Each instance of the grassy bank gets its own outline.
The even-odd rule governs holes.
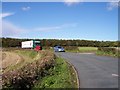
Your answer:
[[[96,52],[98,48],[96,47],[78,47],[80,53],[81,52]]]
[[[24,56],[28,57],[23,59],[25,59],[25,61],[22,61],[22,62],[15,65],[13,69],[13,67],[6,72],[3,72],[2,79],[2,85],[3,89],[9,89],[11,88],[13,90],[17,90],[18,88],[20,89],[27,88],[31,89],[31,88],[38,79],[39,78],[46,76],[47,73],[46,72],[48,69],[54,65],[54,54],[52,52],[48,51],[41,51],[37,52],[41,55],[41,58],[35,59],[37,57],[36,55],[38,54],[35,54],[36,52],[31,51],[27,50],[24,51],[25,50],[20,51],[16,51],[24,57]],[[31,54],[32,53],[33,55],[33,52],[35,56],[34,58]],[[26,58],[31,58],[31,62],[30,60],[29,62],[30,59],[28,59]]]
[[[110,47],[99,47],[97,52],[95,53],[98,55],[111,56],[116,57],[120,57],[120,52],[119,54],[120,50],[118,48]]]
[[[118,53],[114,54],[111,52],[109,52],[97,51],[96,54],[97,55],[107,56],[118,57],[118,54],[116,54]]]
[[[58,58],[54,61],[56,61],[55,66],[51,68],[50,68],[48,72],[50,72],[48,73],[50,74],[45,77],[41,79],[39,79],[39,80],[35,85],[33,89],[34,90],[36,88],[44,88],[42,89],[49,88],[77,88],[77,81],[75,73],[72,67],[68,64],[61,58]]]
[[[77,88],[77,80],[76,75],[71,65],[70,65],[63,60],[64,59],[59,58],[55,58],[54,53],[48,50],[39,51],[38,53],[32,50],[19,50],[11,51],[7,50],[7,52],[13,52],[21,56],[22,59],[21,62],[13,66],[7,67],[8,69],[4,72],[3,73],[2,77],[3,81],[2,83],[3,89],[10,89],[15,90],[19,88],[23,89],[24,88],[29,88],[29,90],[33,89],[33,90],[37,88],[71,88]],[[41,56],[38,56],[39,55]]]
[[[64,47],[66,52],[77,52],[75,53],[79,52],[81,53],[90,52],[96,52],[98,48],[96,47],[78,47],[74,46],[70,46],[68,47]]]

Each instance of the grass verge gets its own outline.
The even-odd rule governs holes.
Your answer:
[[[97,52],[95,53],[98,55],[111,56],[116,57],[120,57],[120,52],[119,54],[120,50],[118,48],[112,47],[99,47]]]
[[[82,53],[91,52],[95,52],[99,49],[96,47],[81,47],[72,46],[68,47],[64,47],[66,52],[71,52],[80,53],[78,52]]]
[[[98,55],[109,56],[116,57],[120,57],[120,54],[119,53],[115,53],[115,54],[111,52],[98,51],[97,50],[96,55]]]
[[[72,67],[72,66],[67,63],[61,58],[58,58],[54,61],[56,62],[54,67],[53,67],[48,70],[49,74],[41,79],[39,79],[39,80],[35,85],[33,88],[33,90],[37,88],[38,89],[43,88],[41,89],[50,88],[77,88],[77,80],[76,75]]]
[[[81,52],[96,52],[98,48],[96,47],[78,47],[80,53]]]

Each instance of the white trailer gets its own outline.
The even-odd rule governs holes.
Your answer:
[[[25,41],[20,44],[22,44],[21,47],[24,48],[35,48],[37,44],[38,45],[40,46],[40,41],[30,40],[32,41]]]
[[[26,41],[22,42],[22,48],[33,48],[33,40],[31,41]]]

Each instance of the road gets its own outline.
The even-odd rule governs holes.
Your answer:
[[[85,53],[84,54],[76,53],[70,53],[62,52],[59,52],[55,53],[56,55],[61,57],[65,59],[67,61],[71,63],[76,69],[78,73],[80,84],[80,88],[118,88],[118,76],[119,78],[118,73],[118,58],[109,57],[103,56],[98,56],[94,54],[91,54],[87,53],[89,54]]]

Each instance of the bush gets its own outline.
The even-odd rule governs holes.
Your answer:
[[[115,48],[103,47],[99,47],[98,50],[101,51],[108,52],[112,52],[114,55],[116,53],[116,49]]]
[[[79,52],[79,50],[77,46],[67,46],[63,48],[66,50],[64,51],[75,52]]]
[[[2,83],[3,89],[8,89],[6,88],[10,89],[8,88],[17,89],[22,89],[26,88],[31,89],[31,88],[38,79],[47,75],[48,74],[47,71],[50,67],[54,66],[54,54],[48,51],[45,52],[45,51],[42,52],[41,50],[39,53],[43,54],[47,54],[43,57],[42,56],[42,60],[38,60],[32,63],[30,63],[26,65],[20,69],[18,71],[18,69],[11,71],[3,73],[2,76],[3,81]]]
[[[111,55],[114,56],[119,56],[119,52],[118,54],[119,50],[118,49],[110,47],[99,47],[98,49],[98,53],[99,51],[104,53],[105,54]]]

